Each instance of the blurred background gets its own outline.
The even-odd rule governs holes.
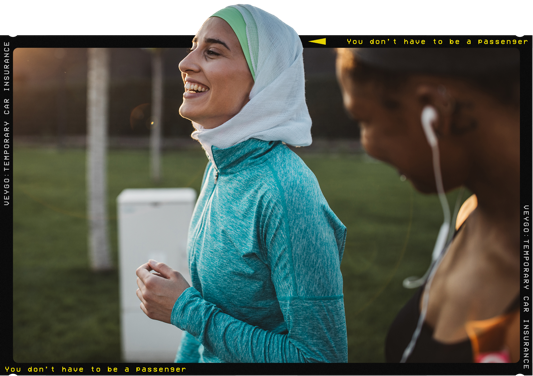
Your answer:
[[[87,130],[86,118],[87,96],[87,48],[25,48],[14,50],[14,72],[16,110],[14,114],[15,127],[14,132],[18,141],[28,144],[33,142],[61,147],[83,146]],[[150,135],[152,68],[152,55],[150,50],[136,48],[109,49],[110,96],[109,111],[109,130],[110,146],[147,146],[142,142]],[[314,122],[312,130],[314,138],[335,140],[341,137],[345,139],[358,139],[358,128],[348,119],[340,101],[340,95],[335,78],[334,64],[335,56],[333,49],[305,49],[304,56],[307,82],[306,95],[310,112]],[[182,101],[183,86],[178,65],[187,52],[187,48],[177,49],[164,49],[162,54],[163,66],[163,111],[164,125],[162,129],[166,145],[180,140],[189,142],[192,129],[190,121],[181,118],[178,111]]]
[[[162,114],[158,122],[161,135],[160,176],[155,180],[151,172],[150,138],[153,133],[154,106],[152,102],[154,51],[132,48],[109,49],[109,85],[107,171],[107,195],[105,199],[108,215],[110,267],[100,273],[91,267],[88,245],[87,152],[88,50],[81,48],[21,48],[14,50],[14,172],[13,295],[14,331],[13,358],[17,362],[121,362],[120,310],[116,197],[126,188],[160,188],[191,187],[198,192],[207,159],[199,143],[191,139],[192,124],[179,116],[183,90],[178,64],[188,50],[184,48],[159,51],[162,80]],[[315,174],[332,209],[348,228],[348,236],[342,264],[350,362],[384,362],[384,339],[390,324],[397,313],[414,292],[401,286],[404,278],[423,275],[429,265],[434,243],[443,217],[438,197],[420,195],[390,167],[369,157],[360,146],[358,126],[346,116],[335,74],[335,53],[331,48],[304,49],[307,103],[313,122],[313,146],[294,149]],[[448,199],[452,205],[458,193],[450,192]]]

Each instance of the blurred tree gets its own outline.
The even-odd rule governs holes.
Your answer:
[[[152,54],[152,112],[150,142],[150,153],[151,177],[154,182],[158,183],[161,179],[161,165],[162,129],[163,99],[163,59],[162,57],[164,49],[160,48],[147,48]]]
[[[109,79],[109,49],[97,48],[88,48],[88,83],[87,106],[87,181],[89,244],[89,256],[91,267],[94,271],[103,271],[112,269],[107,221],[107,190],[106,167],[107,135],[107,127]]]

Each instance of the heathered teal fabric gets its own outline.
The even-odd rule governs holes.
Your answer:
[[[171,323],[186,332],[176,358],[176,362],[348,362],[347,336],[343,296],[343,283],[340,268],[346,237],[346,228],[329,207],[314,175],[297,155],[281,142],[249,139],[226,149],[211,148],[218,171],[208,162],[199,197],[194,211],[188,237],[188,257],[192,286],[184,291],[174,305],[171,317]]]

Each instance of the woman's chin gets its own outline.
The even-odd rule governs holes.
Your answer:
[[[191,121],[196,122],[197,115],[196,117],[195,115],[195,111],[191,108],[190,109],[191,106],[185,103],[183,103],[180,108],[179,111],[180,116],[186,119]]]

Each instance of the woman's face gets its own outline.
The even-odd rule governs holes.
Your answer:
[[[185,86],[185,91],[183,95],[183,102],[180,108],[180,115],[201,125],[205,128],[214,128],[229,120],[239,112],[249,100],[249,95],[254,83],[239,42],[234,32],[227,22],[217,17],[211,17],[204,23],[193,40],[193,45],[189,54],[180,62],[179,66]]]
[[[420,115],[424,105],[419,102],[414,94],[415,88],[407,84],[397,93],[391,93],[385,97],[379,88],[371,82],[363,84],[356,83],[350,76],[347,52],[339,52],[337,59],[337,75],[342,91],[344,106],[354,119],[358,120],[361,133],[361,142],[367,153],[371,156],[394,166],[400,174],[406,176],[420,192],[428,193],[436,191],[434,175],[432,165],[432,154],[421,125]]]

